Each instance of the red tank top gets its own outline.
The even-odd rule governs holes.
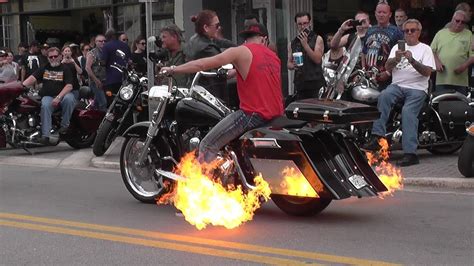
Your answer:
[[[280,60],[275,53],[266,47],[259,44],[250,43],[245,45],[251,52],[253,57],[248,74],[245,81],[240,74],[237,75],[237,87],[240,103],[240,109],[247,113],[258,113],[263,119],[268,120],[282,115],[284,111],[282,99],[281,69],[281,64]]]

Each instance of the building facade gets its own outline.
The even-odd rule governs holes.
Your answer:
[[[104,33],[106,29],[111,27],[128,35],[130,45],[138,35],[145,35],[147,26],[151,27],[152,34],[157,36],[161,27],[174,22],[184,31],[185,39],[189,38],[194,32],[194,26],[189,18],[203,9],[215,10],[220,18],[224,37],[232,40],[237,44],[242,43],[237,34],[243,29],[243,18],[248,14],[256,14],[261,22],[267,26],[271,42],[277,46],[279,56],[282,61],[282,76],[284,83],[284,93],[292,92],[291,72],[286,70],[287,44],[296,36],[294,18],[296,12],[307,11],[313,15],[313,29],[322,36],[329,32],[335,32],[345,19],[353,17],[357,10],[367,11],[372,16],[372,23],[375,23],[374,10],[379,0],[213,0],[8,0],[7,3],[0,3],[1,25],[0,46],[15,48],[20,41],[29,42],[34,39],[42,43],[47,42],[61,44],[67,41],[78,43],[87,41],[92,36],[98,33]],[[449,20],[456,4],[460,2],[455,0],[395,0],[390,2],[393,9],[400,7],[410,10],[409,16],[422,20],[424,31],[432,29],[431,35]],[[145,17],[145,1],[152,1],[152,24],[147,25]]]

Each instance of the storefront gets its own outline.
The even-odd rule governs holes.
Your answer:
[[[90,37],[99,33],[104,33],[106,29],[113,27],[119,32],[125,32],[128,36],[131,44],[135,37],[145,32],[145,19],[144,4],[136,0],[29,0],[14,0],[0,4],[1,16],[1,26],[0,45],[8,47],[16,47],[19,41],[31,42],[34,38],[40,42],[57,41],[61,44],[67,41],[77,42],[88,41]],[[174,21],[174,0],[161,0],[153,5],[154,26],[157,28]]]
[[[363,10],[371,14],[372,24],[376,23],[373,12],[379,0],[214,0],[160,0],[153,3],[152,13],[153,19],[152,27],[154,35],[158,35],[160,28],[173,22],[184,30],[185,40],[194,33],[194,26],[189,17],[204,9],[215,10],[219,15],[224,37],[232,40],[237,44],[242,43],[237,34],[243,29],[244,16],[254,13],[268,29],[271,43],[276,45],[282,64],[282,75],[285,94],[292,91],[291,72],[286,70],[287,44],[296,36],[294,18],[296,12],[309,11],[313,16],[313,29],[322,36],[330,32],[335,32],[345,19],[353,17],[358,10]],[[85,41],[92,35],[105,32],[106,28],[113,27],[118,31],[128,34],[130,45],[137,35],[146,33],[145,14],[145,4],[138,0],[11,0],[0,5],[1,19],[0,45],[15,48],[20,40],[28,42],[35,39],[41,42],[56,38],[61,43],[68,41],[78,42]],[[409,17],[418,18],[422,22],[427,41],[449,20],[458,1],[452,0],[395,0],[390,2],[393,10],[399,7],[407,8]]]

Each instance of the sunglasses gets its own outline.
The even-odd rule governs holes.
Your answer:
[[[126,42],[129,40],[127,39],[123,39],[120,41]]]
[[[404,31],[406,34],[410,33],[414,33],[418,31],[418,29],[412,28],[410,29],[405,29]]]
[[[55,59],[59,57],[59,55],[52,55],[47,57],[50,59]]]
[[[7,54],[3,54],[5,55],[0,55],[0,59],[2,57],[7,57]]]
[[[463,24],[466,22],[463,20],[455,19],[454,21],[459,24]]]
[[[141,45],[146,45],[146,42],[140,42]]]

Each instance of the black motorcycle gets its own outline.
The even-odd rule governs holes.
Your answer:
[[[467,130],[468,135],[464,141],[463,145],[459,154],[458,161],[458,169],[463,176],[468,177],[474,177],[474,124],[471,124],[469,128]]]
[[[132,69],[128,71],[126,67],[115,64],[113,67],[124,74],[125,79],[117,94],[115,96],[113,101],[110,105],[105,116],[100,125],[93,146],[93,153],[97,156],[101,156],[105,153],[117,136],[119,136],[131,125],[139,121],[144,121],[148,120],[148,114],[139,101],[141,92],[147,89],[147,77],[140,77],[140,75]],[[126,56],[122,51],[118,50],[117,55],[124,58]]]
[[[219,155],[225,167],[219,168],[223,182],[240,186],[247,192],[255,189],[254,177],[258,172],[271,184],[280,184],[283,179],[282,173],[286,167],[293,167],[317,193],[303,196],[292,194],[287,190],[271,185],[272,193],[271,198],[283,212],[294,215],[313,215],[325,209],[333,199],[342,199],[354,196],[360,197],[373,196],[387,189],[369,165],[365,157],[351,139],[348,131],[344,129],[346,124],[359,123],[370,123],[380,115],[375,108],[365,105],[341,101],[308,99],[294,102],[285,110],[288,117],[282,116],[261,127],[248,131],[224,147]],[[184,154],[197,148],[200,141],[213,126],[231,112],[228,108],[201,86],[191,86],[189,90],[176,88],[171,86],[153,86],[148,93],[148,105],[153,107],[151,121],[137,123],[129,128],[124,134],[125,140],[122,147],[120,159],[121,174],[126,187],[135,198],[142,202],[153,203],[168,192],[178,177],[172,171]],[[219,73],[200,72],[195,76],[215,76]]]
[[[474,106],[471,97],[454,91],[450,93],[440,94],[433,93],[430,86],[428,90],[428,96],[419,115],[418,137],[419,149],[425,149],[434,154],[451,154],[460,149],[466,136],[466,129],[474,120]],[[324,64],[324,75],[328,86],[320,90],[320,98],[331,99],[343,99],[354,102],[375,106],[381,92],[375,79],[378,72],[375,68],[369,70],[353,69],[359,57],[360,42],[355,41],[352,46],[350,52],[346,52],[340,66],[331,67]],[[386,137],[391,149],[400,149],[403,135],[401,114],[403,103],[398,103],[393,108],[388,121]],[[355,136],[358,144],[363,144],[369,140],[371,129],[371,125],[364,124],[350,127]]]

